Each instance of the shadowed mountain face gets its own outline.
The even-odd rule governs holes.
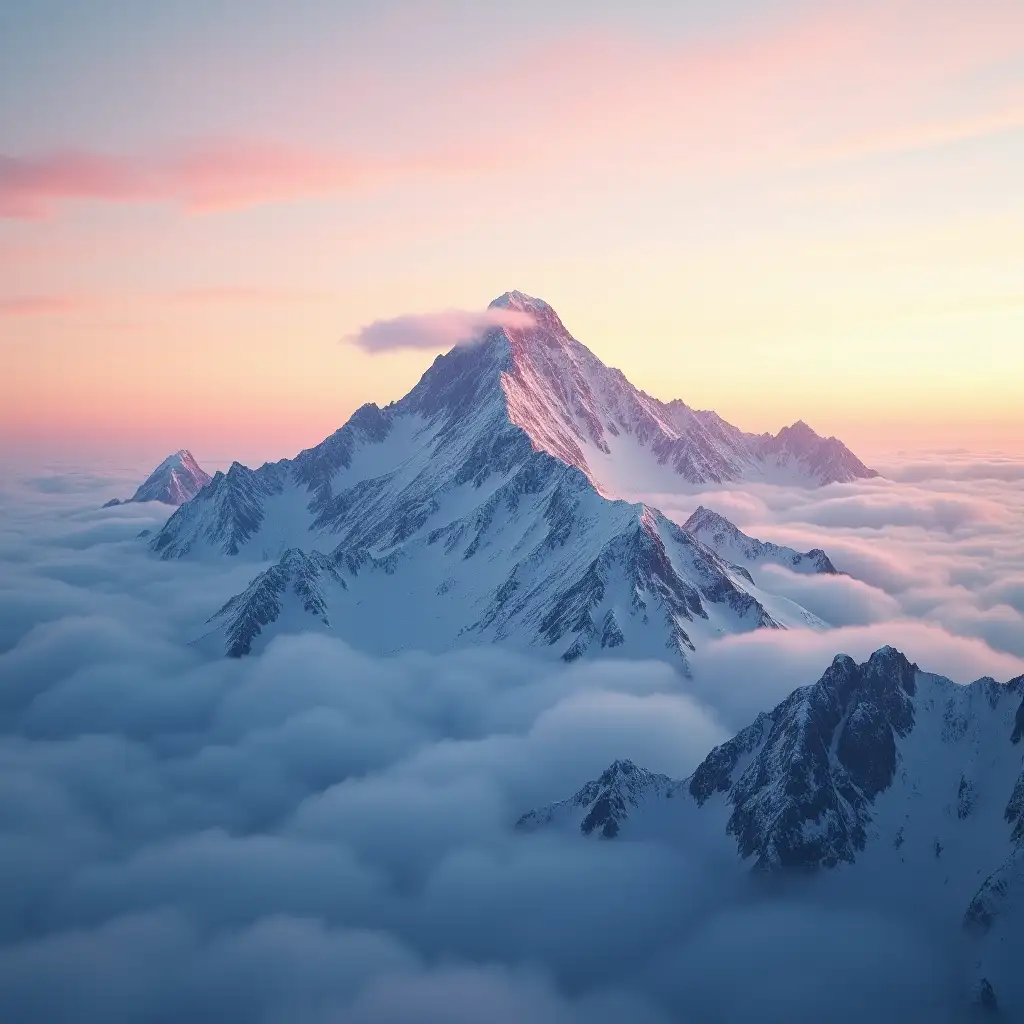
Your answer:
[[[128,503],[156,501],[177,506],[192,499],[212,478],[198,464],[188,450],[182,449],[166,458],[150,475],[129,499],[112,499],[103,506],[108,507]]]
[[[713,854],[724,867],[763,874],[826,872],[832,885],[851,896],[933,908],[949,929],[951,942],[966,927],[977,989],[985,981],[1001,1005],[1024,1009],[1024,990],[1018,963],[1024,916],[1024,777],[1018,719],[1024,715],[1024,676],[1003,685],[987,678],[966,686],[923,672],[893,648],[883,648],[861,665],[840,654],[815,685],[800,689],[708,755],[688,779],[676,780],[644,770],[629,761],[618,761],[568,799],[525,814],[517,824],[522,832],[559,829],[621,842],[658,840]]]
[[[383,409],[367,404],[323,443],[293,458],[252,470],[236,463],[170,518],[150,544],[163,558],[243,558],[259,564],[260,575],[211,620],[205,642],[234,655],[247,654],[279,630],[328,629],[378,653],[407,647],[434,650],[487,641],[543,650],[567,660],[598,654],[667,658],[686,668],[688,656],[704,639],[749,629],[824,625],[793,602],[758,589],[747,570],[720,556],[651,507],[615,500],[617,468],[645,462],[652,471],[686,486],[732,474],[781,472],[782,462],[758,461],[744,436],[710,416],[661,405],[635,389],[570,336],[547,303],[512,292],[495,301],[530,315],[529,328],[493,328],[481,340],[438,357],[407,397]],[[784,472],[804,472],[790,460]]]

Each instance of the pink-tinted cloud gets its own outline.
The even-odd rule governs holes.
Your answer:
[[[196,146],[182,152],[153,157],[108,156],[84,150],[59,152],[24,158],[0,155],[0,216],[10,218],[34,218],[46,216],[57,202],[72,200],[95,200],[113,202],[175,202],[195,210],[211,210],[330,194],[352,187],[368,173],[368,168],[337,154],[268,145],[218,143]]]
[[[868,625],[900,618],[903,614],[898,602],[883,590],[848,575],[820,575],[796,573],[771,564],[756,567],[756,581],[771,594],[780,594],[796,602],[834,627]]]
[[[462,123],[516,125],[523,154],[598,152],[613,165],[632,155],[652,163],[671,163],[690,173],[712,170],[744,171],[756,157],[758,174],[777,166],[796,166],[924,147],[1006,131],[1024,125],[1024,82],[1004,71],[1023,54],[1024,8],[1004,0],[982,0],[970,20],[956,4],[888,4],[870,1],[856,5],[822,3],[774,17],[754,18],[737,31],[684,41],[657,41],[638,33],[576,33],[526,50],[510,63],[499,52],[489,73],[452,101]]]
[[[926,459],[907,461],[885,469],[884,475],[891,479],[913,483],[933,481],[1024,481],[1024,462],[1018,458],[997,455],[977,457],[960,452],[941,459]]]
[[[665,42],[639,34],[575,31],[565,37],[501,45],[486,68],[458,69],[417,82],[415,102],[408,102],[404,83],[369,77],[359,103],[387,114],[387,139],[346,134],[345,148],[220,141],[136,156],[97,153],[87,147],[40,154],[0,156],[0,218],[40,218],[64,201],[169,202],[200,211],[347,193],[371,184],[534,168],[570,169],[582,161],[605,174],[631,161],[697,174],[727,168],[741,173],[925,147],[1012,130],[1024,126],[1024,81],[1006,70],[1023,56],[1024,7],[1004,0],[979,0],[970,18],[955,4],[884,4],[872,1],[856,5],[821,4],[784,16],[755,20],[729,35]],[[336,115],[342,125],[353,110],[341,99]],[[338,128],[324,124],[322,139]]]
[[[805,513],[808,522],[831,527],[867,528],[880,530],[894,526],[917,526],[929,529],[938,528],[950,532],[967,525],[986,522],[997,522],[1005,518],[1004,510],[995,503],[964,497],[904,495],[895,496],[888,493],[850,494],[825,501]]]
[[[888,477],[817,489],[748,485],[744,490],[707,492],[701,495],[645,496],[682,523],[698,501],[732,519],[746,534],[804,550],[821,546],[839,570],[850,576],[799,576],[771,566],[756,565],[752,572],[765,591],[790,597],[836,627],[873,627],[872,637],[892,636],[889,642],[899,647],[907,622],[915,620],[973,642],[980,641],[998,653],[1024,657],[1024,493],[1020,488],[1024,458],[947,453],[888,459],[881,467]]]
[[[452,309],[436,313],[405,315],[390,319],[375,321],[344,340],[370,353],[415,349],[424,350],[442,350],[458,344],[472,343],[490,328],[496,326],[515,328],[529,327],[534,321],[530,314],[516,310],[495,308],[478,312]]]
[[[93,300],[85,297],[72,295],[29,295],[0,298],[0,317],[33,317],[71,314],[94,311],[98,304]]]

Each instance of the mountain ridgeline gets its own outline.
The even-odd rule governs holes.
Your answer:
[[[791,601],[760,589],[748,568],[646,505],[620,499],[638,489],[690,492],[732,481],[777,481],[814,486],[875,475],[837,440],[820,438],[801,423],[774,435],[745,435],[713,413],[691,410],[681,402],[662,403],[638,390],[568,334],[550,305],[512,291],[493,303],[529,314],[532,327],[493,327],[477,342],[439,356],[408,395],[386,408],[365,404],[331,437],[293,458],[252,470],[235,463],[174,514],[150,544],[162,558],[239,558],[270,565],[213,617],[205,641],[238,656],[254,649],[280,628],[329,629],[381,653],[408,646],[434,650],[483,641],[549,651],[566,660],[600,653],[668,657],[682,664],[704,639],[736,631],[825,624]]]
[[[644,769],[627,760],[618,761],[568,799],[524,814],[516,826],[524,833],[553,830],[617,842],[658,841],[711,854],[719,865],[762,876],[815,872],[827,886],[855,899],[869,899],[918,917],[925,906],[952,937],[961,934],[966,944],[971,988],[983,1005],[1002,1005],[1014,1020],[1024,1018],[1024,982],[1019,963],[1024,919],[1024,675],[1004,684],[985,678],[965,686],[922,670],[888,646],[861,665],[840,654],[815,685],[802,687],[709,754],[688,778],[679,780]]]

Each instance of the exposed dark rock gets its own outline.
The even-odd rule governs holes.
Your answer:
[[[999,1011],[998,1001],[993,988],[987,978],[982,977],[978,984],[976,995],[976,1000],[978,1005],[986,1014],[993,1015],[997,1015]]]
[[[700,806],[714,794],[727,792],[733,784],[733,774],[741,758],[754,750],[763,742],[766,731],[771,727],[772,717],[767,713],[761,713],[752,725],[747,727],[730,740],[713,749],[689,779],[689,791]]]
[[[852,859],[865,845],[870,802],[892,784],[897,760],[894,733],[903,737],[912,729],[916,666],[891,648],[882,648],[860,667],[846,656],[838,656],[817,684],[796,691],[772,713],[763,746],[728,793],[733,809],[728,826],[743,857],[755,856],[758,869],[829,867]],[[709,769],[708,776],[722,784],[722,771]],[[706,781],[698,792],[707,792]]]
[[[1004,812],[1005,819],[1013,828],[1012,837],[1014,841],[1024,841],[1024,772],[1022,772],[1016,782],[1012,793]]]
[[[600,643],[602,648],[613,648],[621,645],[624,641],[624,637],[612,611],[607,612],[602,624],[601,638]]]
[[[1024,700],[1023,698],[1016,714],[1014,728],[1011,737],[1011,742],[1015,745],[1019,743],[1024,733]]]
[[[304,611],[326,623],[326,603],[322,588],[323,581],[331,580],[343,588],[347,586],[333,560],[318,552],[306,553],[296,549],[288,549],[277,563],[258,575],[242,593],[230,599],[210,621],[224,621],[226,652],[230,657],[240,657],[250,652],[253,643],[264,627],[277,619],[282,609],[281,597],[289,586],[300,600]]]
[[[618,760],[608,767],[599,778],[587,784],[569,799],[541,810],[524,814],[517,823],[516,828],[525,832],[548,824],[561,810],[586,807],[587,811],[580,825],[580,831],[585,835],[597,834],[601,838],[611,839],[618,835],[622,824],[628,817],[631,809],[639,806],[648,800],[670,797],[681,785],[665,776],[644,770],[628,760]]]

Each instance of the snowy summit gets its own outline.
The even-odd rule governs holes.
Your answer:
[[[144,502],[155,501],[177,506],[192,499],[212,478],[201,468],[188,450],[181,449],[163,460],[128,500],[112,499],[103,507],[109,507],[130,502]]]

